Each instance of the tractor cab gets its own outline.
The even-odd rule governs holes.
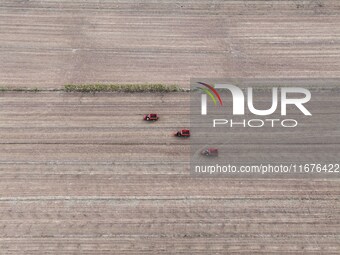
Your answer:
[[[147,121],[157,121],[159,118],[157,114],[151,113],[152,114],[148,114],[144,115],[143,119]]]
[[[218,156],[218,149],[216,148],[208,148],[204,150],[200,153],[203,155],[206,156],[215,157],[213,156]]]
[[[180,137],[190,137],[190,130],[188,129],[183,129],[181,130],[176,133],[175,132],[175,136]]]

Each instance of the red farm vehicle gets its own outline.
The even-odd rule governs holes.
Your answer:
[[[156,121],[160,118],[159,117],[157,114],[151,113],[152,114],[148,114],[144,115],[143,119],[147,121]]]
[[[202,155],[210,157],[217,157],[218,155],[218,149],[216,148],[208,148],[202,151],[201,152]]]
[[[179,131],[174,134],[175,136],[180,137],[190,137],[190,130],[188,129],[183,129]]]

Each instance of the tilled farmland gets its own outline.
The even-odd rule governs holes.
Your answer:
[[[189,93],[149,94],[108,93],[90,94],[55,92],[26,93],[22,92],[5,92],[1,94],[0,127],[1,131],[0,168],[0,230],[0,254],[158,254],[164,252],[177,254],[238,253],[287,253],[336,254],[339,249],[339,182],[335,180],[272,180],[223,178],[196,178],[189,174],[189,140],[173,137],[173,131],[189,126]],[[156,109],[161,118],[156,122],[149,123],[142,120],[144,114]],[[234,142],[235,151],[245,148]]]
[[[0,86],[50,88],[60,87],[67,83],[175,83],[187,88],[191,77],[257,77],[270,78],[302,77],[329,78],[340,77],[339,53],[340,43],[340,2],[336,0],[243,1],[170,1],[166,0],[138,1],[131,0],[119,1],[102,1],[48,0],[44,1],[0,0]]]
[[[270,88],[272,80],[287,79],[291,82],[306,78],[316,81],[321,97],[313,97],[313,118],[301,123],[309,128],[308,133],[299,130],[288,140],[272,143],[274,134],[244,129],[239,133],[229,129],[227,150],[241,161],[283,160],[289,157],[298,160],[308,155],[308,160],[339,159],[339,131],[340,23],[340,2],[336,0],[232,1],[182,1],[154,0],[147,1],[47,0],[0,0],[0,255],[73,254],[291,254],[338,254],[340,249],[340,185],[337,179],[202,178],[190,175],[190,139],[180,139],[172,136],[177,130],[190,127],[190,111],[189,93],[67,93],[62,90],[66,84],[175,84],[187,89],[191,78],[248,78],[252,83],[255,78]],[[143,114],[157,112],[161,118],[156,122],[143,122]]]

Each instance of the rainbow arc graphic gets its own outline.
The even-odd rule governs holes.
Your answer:
[[[217,103],[217,101],[215,97],[216,96],[218,100],[220,105],[223,106],[223,102],[219,94],[214,87],[208,84],[202,82],[198,82],[198,84],[205,86],[203,88],[198,86],[198,90],[199,89],[208,95],[212,100],[215,106]]]

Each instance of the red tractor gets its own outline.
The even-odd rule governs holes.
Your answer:
[[[218,149],[216,148],[208,148],[202,151],[201,152],[202,155],[212,157],[217,157],[218,155]]]
[[[151,113],[152,114],[148,114],[144,115],[143,119],[147,121],[157,121],[159,118],[157,114]]]
[[[176,133],[175,132],[175,136],[180,137],[190,137],[190,130],[186,129],[183,129],[181,130]]]

